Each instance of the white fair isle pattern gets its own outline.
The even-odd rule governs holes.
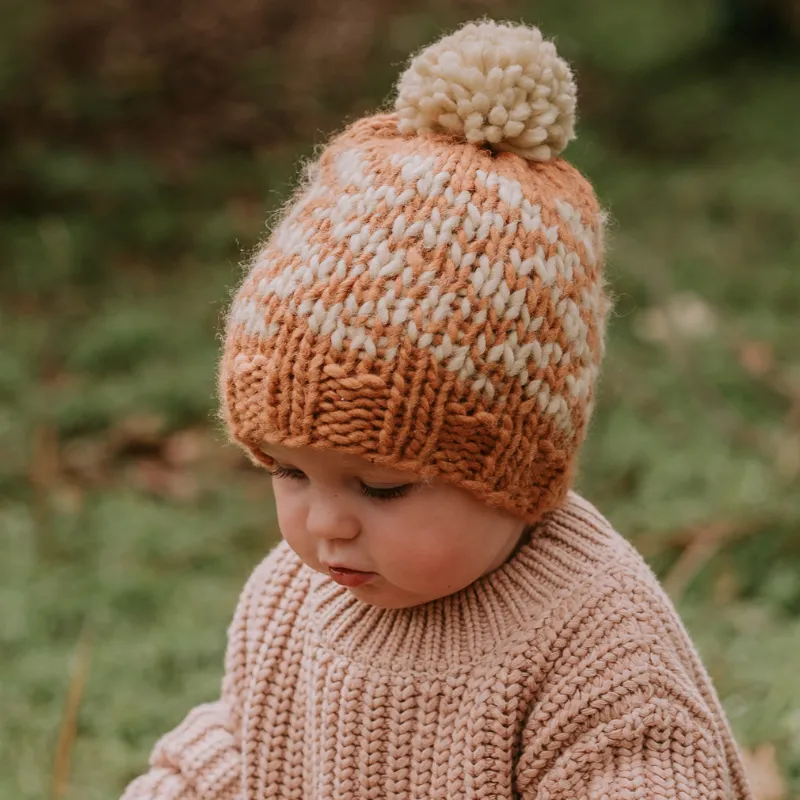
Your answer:
[[[532,374],[574,359],[579,370],[566,378],[570,398],[585,401],[598,371],[587,345],[588,328],[574,300],[560,297],[559,279],[570,283],[584,268],[579,254],[559,242],[559,226],[544,227],[539,206],[528,202],[518,181],[478,169],[477,184],[483,188],[497,187],[499,198],[510,209],[519,209],[522,227],[529,233],[541,231],[548,242],[556,244],[557,254],[547,259],[541,246],[525,260],[514,246],[506,254],[517,279],[535,272],[551,293],[551,301],[570,347],[564,351],[555,341],[542,344],[535,339],[520,343],[514,330],[490,348],[482,332],[475,342],[461,344],[445,335],[435,340],[434,332],[455,312],[468,324],[485,325],[487,308],[473,310],[465,294],[440,290],[433,270],[416,274],[406,260],[406,242],[432,249],[449,245],[451,259],[459,271],[468,269],[476,296],[489,300],[497,315],[508,322],[519,319],[526,334],[535,334],[546,321],[541,317],[531,318],[527,303],[528,289],[513,291],[505,279],[505,263],[471,252],[463,253],[455,234],[461,229],[469,241],[486,238],[494,227],[501,237],[515,235],[517,224],[497,212],[478,210],[468,190],[455,194],[449,184],[450,172],[436,170],[436,157],[417,154],[392,156],[390,160],[410,187],[398,193],[392,185],[375,186],[375,176],[358,150],[350,149],[340,154],[335,163],[342,190],[334,203],[312,209],[312,226],[299,221],[300,214],[331,191],[320,185],[312,185],[292,214],[278,227],[271,247],[261,258],[279,257],[289,264],[279,273],[262,278],[251,297],[234,309],[232,321],[252,336],[267,339],[278,334],[279,324],[264,321],[264,303],[272,294],[279,297],[319,335],[330,335],[334,349],[347,347],[375,358],[380,348],[390,361],[397,349],[386,350],[387,338],[372,336],[370,321],[375,317],[385,325],[406,325],[406,334],[414,345],[431,353],[445,367],[466,381],[479,372],[474,359],[502,365],[567,434],[572,430],[568,399],[551,390],[546,381],[533,379]],[[329,305],[306,298],[298,304],[292,297],[299,289],[326,285],[332,279],[353,281],[367,271],[371,281],[382,282],[379,301],[359,304],[351,294],[346,301]],[[588,263],[595,264],[597,234],[581,221],[580,214],[568,201],[556,200],[559,216],[584,247]],[[450,215],[435,206],[427,220],[409,222],[402,209],[415,198],[442,195]],[[391,227],[372,228],[364,218],[376,210],[379,203],[398,212]],[[332,241],[346,244],[349,258],[324,255],[320,238],[314,239],[323,220],[330,225],[325,251],[330,253]],[[600,307],[600,286],[582,291],[582,305],[597,317]],[[489,376],[478,374],[471,387],[493,399],[498,391]],[[395,296],[396,279],[410,296]],[[352,323],[355,318],[367,319],[366,325]],[[421,286],[428,291],[417,300]],[[421,325],[413,321],[418,311]]]
[[[524,260],[514,246],[507,253],[516,277],[524,277],[535,271],[548,290],[570,346],[565,352],[557,344],[532,341],[520,345],[515,331],[491,348],[482,333],[474,343],[458,344],[445,335],[436,343],[432,331],[457,310],[466,323],[485,324],[486,308],[472,312],[468,297],[441,291],[431,270],[416,275],[406,261],[406,248],[400,244],[421,242],[428,250],[450,243],[450,256],[459,270],[471,269],[471,281],[478,297],[489,298],[499,317],[509,321],[520,318],[526,332],[536,333],[545,321],[542,317],[531,318],[527,306],[527,289],[512,291],[504,277],[505,263],[463,252],[454,232],[462,229],[468,241],[486,238],[494,226],[502,236],[515,234],[517,222],[507,222],[499,212],[478,211],[468,190],[455,194],[449,184],[450,172],[434,172],[436,158],[417,154],[391,157],[403,180],[417,183],[399,194],[391,185],[375,186],[375,178],[358,150],[345,150],[336,161],[336,171],[342,186],[336,203],[312,210],[313,227],[298,222],[299,214],[331,191],[313,184],[292,215],[281,224],[266,258],[277,254],[291,262],[281,272],[261,279],[253,296],[234,310],[233,323],[243,326],[248,334],[267,339],[278,334],[279,326],[264,320],[264,303],[272,294],[289,301],[290,310],[306,319],[314,332],[330,336],[335,349],[351,348],[375,358],[379,347],[390,360],[397,350],[386,350],[386,337],[374,339],[368,326],[351,324],[354,318],[379,318],[384,325],[407,325],[407,335],[413,344],[432,353],[437,360],[465,381],[477,373],[473,355],[488,363],[502,363],[507,373],[517,378],[529,397],[536,395],[542,411],[552,415],[560,428],[570,433],[571,419],[567,398],[553,392],[546,381],[532,379],[531,374],[571,358],[581,364],[576,376],[566,376],[570,397],[581,400],[587,398],[597,370],[586,348],[587,327],[574,300],[560,297],[559,277],[571,282],[574,271],[584,271],[579,254],[558,242],[558,226],[543,227],[540,207],[526,200],[519,182],[479,169],[476,182],[484,188],[497,187],[499,196],[509,209],[518,209],[526,232],[543,231],[547,240],[557,244],[558,254],[547,259],[540,245],[534,255]],[[359,305],[351,295],[346,302],[330,305],[306,299],[297,305],[290,297],[300,288],[326,284],[332,278],[354,280],[367,271],[372,281],[383,281],[380,299]],[[586,248],[587,258],[594,264],[596,233],[582,223],[579,212],[564,200],[556,201],[560,217]],[[443,218],[439,207],[433,209],[429,220],[408,223],[401,209],[416,197],[442,195],[453,213]],[[322,255],[320,242],[312,241],[323,219],[331,225],[328,241],[347,242],[350,258]],[[394,219],[392,228],[372,228],[361,220],[381,203],[400,212]],[[395,281],[399,276],[404,290],[430,286],[422,300],[395,296]],[[496,387],[488,376],[478,375],[471,388],[495,398]],[[595,314],[599,311],[600,289],[583,291],[582,304]],[[418,309],[422,322],[421,328],[410,318]]]

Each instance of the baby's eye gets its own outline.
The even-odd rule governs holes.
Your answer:
[[[393,487],[373,487],[362,483],[362,493],[366,496],[374,499],[385,500],[395,499],[406,496],[413,487],[413,484],[406,484]]]
[[[298,480],[303,480],[306,476],[302,471],[292,468],[285,467],[278,465],[276,465],[271,469],[270,474],[275,478]]]

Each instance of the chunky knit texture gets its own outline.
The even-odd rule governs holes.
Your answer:
[[[256,460],[267,460],[258,446],[266,442],[339,449],[427,477],[443,478],[532,523],[561,502],[569,488],[594,399],[608,307],[602,275],[604,217],[589,183],[568,163],[552,156],[572,135],[575,90],[569,69],[536,29],[486,24],[469,26],[416,58],[401,81],[396,113],[363,118],[333,140],[308,171],[307,179],[273,234],[258,251],[230,309],[220,375],[223,414],[231,434]]]
[[[526,544],[503,567],[455,595],[415,608],[388,611],[365,605],[325,576],[312,572],[282,543],[255,571],[243,592],[230,632],[221,700],[195,709],[179,727],[159,741],[152,756],[151,771],[131,784],[123,800],[317,800],[511,798],[546,800],[743,800],[751,798],[733,739],[708,678],[674,610],[646,565],[590,504],[571,493],[565,506],[544,516]]]

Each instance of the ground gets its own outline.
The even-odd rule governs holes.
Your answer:
[[[0,452],[0,796],[24,800],[49,796],[96,800],[113,797],[141,770],[156,737],[218,691],[225,628],[247,573],[277,537],[268,480],[225,442],[215,417],[215,365],[221,316],[248,253],[264,232],[264,221],[290,189],[294,156],[307,154],[313,142],[289,142],[254,153],[216,152],[177,181],[146,153],[61,144],[56,138],[16,148],[13,187],[35,186],[35,203],[18,194],[0,221]],[[603,16],[553,1],[524,7],[519,14],[558,35],[559,48],[579,65],[582,89],[579,137],[567,154],[591,179],[614,220],[607,277],[616,298],[600,401],[582,459],[579,488],[642,550],[675,600],[718,688],[737,737],[750,756],[762,800],[800,796],[800,490],[800,240],[797,236],[800,114],[797,63],[769,52],[711,51],[714,4],[620,2]],[[380,70],[368,92],[388,93],[392,72]]]

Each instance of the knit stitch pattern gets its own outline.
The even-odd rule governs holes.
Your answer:
[[[455,595],[413,608],[388,610],[366,605],[325,576],[313,572],[281,543],[254,572],[243,593],[230,630],[221,700],[198,708],[154,747],[150,771],[130,784],[123,800],[362,800],[370,798],[565,800],[752,800],[734,741],[707,675],[672,606],[643,561],[590,504],[571,492],[564,506],[543,516],[527,543],[504,566]]]

